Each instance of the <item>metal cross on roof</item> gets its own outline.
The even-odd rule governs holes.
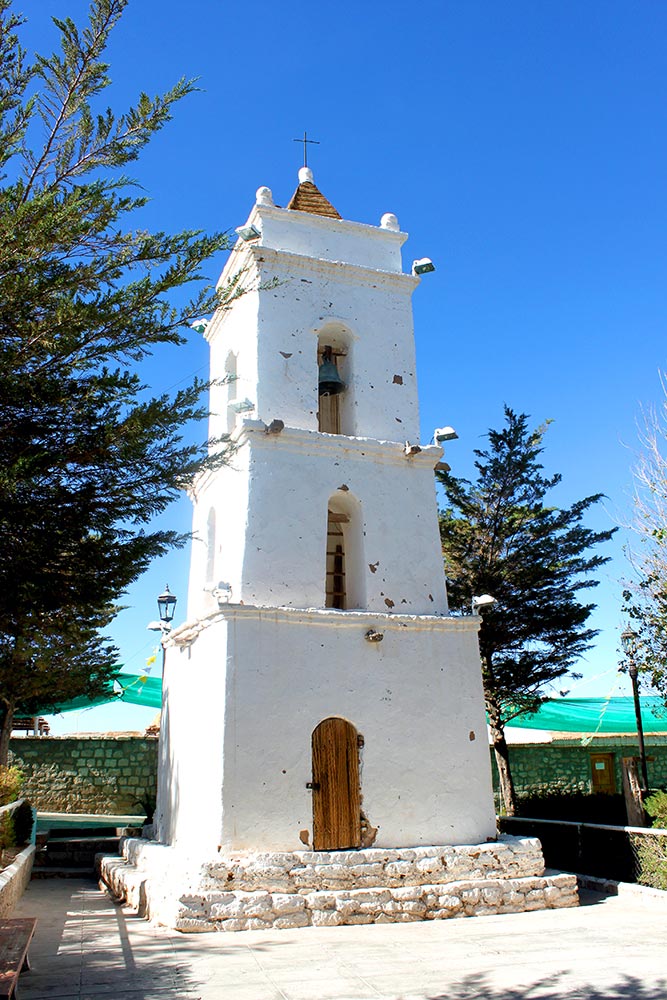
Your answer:
[[[303,143],[304,151],[304,161],[303,166],[306,167],[308,166],[307,161],[307,143],[316,144],[320,144],[320,142],[315,140],[309,139],[307,137],[307,133],[304,129],[304,135],[302,139],[299,138],[292,140]]]

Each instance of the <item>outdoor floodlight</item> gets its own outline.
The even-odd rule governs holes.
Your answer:
[[[192,329],[201,334],[204,334],[210,322],[206,317],[202,317],[193,321],[190,325]]]
[[[261,234],[259,230],[256,226],[252,224],[236,227],[235,231],[242,240],[246,242],[252,242],[260,238]]]
[[[437,428],[434,432],[434,436],[433,438],[434,444],[441,444],[446,441],[454,440],[458,439],[458,435],[454,428],[450,426],[445,426],[447,427]]]
[[[248,398],[244,398],[246,399],[235,402],[231,404],[231,409],[237,413],[249,412],[255,409],[255,404],[251,402]]]
[[[487,607],[497,602],[496,599],[492,596],[488,594],[484,594],[479,596],[473,596],[472,601],[472,614],[481,613],[481,608]]]
[[[412,267],[412,274],[416,276],[435,271],[435,267],[431,259],[426,257],[413,261]]]

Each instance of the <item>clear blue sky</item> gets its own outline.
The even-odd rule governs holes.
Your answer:
[[[285,204],[295,188],[302,148],[291,140],[305,130],[321,143],[308,156],[319,187],[345,218],[377,225],[383,212],[394,211],[410,237],[403,260],[429,255],[437,265],[414,295],[423,440],[444,423],[454,424],[461,438],[446,453],[456,474],[471,473],[473,448],[483,445],[485,430],[501,424],[503,402],[541,422],[553,418],[546,440],[545,467],[564,476],[556,501],[565,504],[600,490],[610,499],[588,522],[603,529],[628,510],[639,405],[660,399],[658,370],[666,365],[667,91],[667,5],[647,0],[630,4],[614,0],[483,0],[341,3],[221,3],[210,0],[133,0],[115,32],[109,55],[113,85],[105,95],[119,111],[142,89],[155,94],[182,76],[199,76],[202,92],[189,98],[133,171],[153,199],[141,223],[154,228],[232,228],[245,220],[259,185],[271,186],[277,203]],[[166,582],[182,598],[175,620],[184,615],[188,560],[186,552],[169,555],[132,588],[113,632],[128,670],[140,673],[156,642],[145,626],[156,614],[154,599]],[[626,572],[620,531],[596,593],[599,640],[580,667],[590,683],[572,686],[572,695],[606,695],[613,687],[620,621],[620,580]],[[88,6],[83,0],[43,0],[23,6],[31,19],[22,36],[29,50],[49,51],[56,37],[49,16],[82,18]],[[156,357],[145,373],[158,392],[207,365],[205,345],[193,334],[188,347]],[[153,712],[114,706],[56,720],[55,730],[142,727]],[[169,511],[168,522],[187,531],[191,512],[185,499]],[[211,278],[217,278],[223,259],[211,264]]]

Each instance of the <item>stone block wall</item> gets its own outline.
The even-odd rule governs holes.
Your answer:
[[[158,741],[156,737],[99,735],[91,736],[65,737],[28,737],[11,739],[9,764],[15,764],[24,774],[26,779],[22,793],[38,811],[54,812],[140,815],[145,811],[137,802],[147,795],[154,800],[156,792],[157,759]]]
[[[541,791],[592,792],[592,778],[591,755],[609,753],[613,755],[616,784],[616,791],[622,794],[622,758],[638,755],[637,741],[630,736],[613,736],[605,738],[598,737],[585,744],[578,738],[555,740],[551,743],[516,745],[510,745],[510,763],[517,794],[521,796]],[[651,788],[667,788],[667,736],[658,735],[646,737],[647,766]],[[498,807],[498,775],[493,752],[491,751],[494,787]]]

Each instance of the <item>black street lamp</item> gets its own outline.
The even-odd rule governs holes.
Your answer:
[[[164,631],[168,631],[171,627],[171,623],[174,616],[177,599],[169,590],[168,584],[166,585],[165,590],[157,599],[160,621],[164,623],[165,627]]]
[[[637,729],[640,762],[642,778],[642,798],[646,795],[649,789],[645,748],[638,683],[638,670],[635,658],[637,647],[637,634],[628,626],[621,635],[622,647],[628,662],[628,672],[631,678]]]

